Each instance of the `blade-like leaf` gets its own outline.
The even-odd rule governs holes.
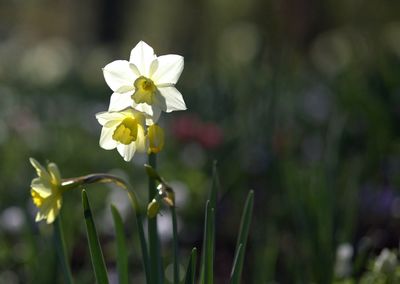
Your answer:
[[[193,248],[191,254],[189,262],[187,268],[185,279],[185,284],[195,284],[196,265],[197,257],[197,249],[195,248]]]
[[[252,217],[254,198],[254,192],[251,190],[248,195],[245,204],[241,219],[241,222],[239,232],[235,253],[235,259],[232,271],[235,270],[235,279],[233,279],[231,274],[231,283],[240,283],[241,275],[243,267],[244,258],[249,229]]]
[[[204,232],[202,253],[201,270],[201,279],[200,283],[208,284],[212,284],[214,279],[213,278],[213,272],[214,252],[215,224],[215,218],[214,209],[211,207],[209,199],[206,204]]]
[[[62,226],[61,213],[56,219],[54,223],[54,235],[56,247],[56,251],[63,271],[65,283],[69,284],[73,284],[73,280],[69,265],[68,259],[64,237]]]
[[[218,173],[217,168],[217,163],[216,159],[213,163],[212,180],[212,185],[211,190],[209,194],[209,197],[211,208],[215,209],[216,207],[218,193],[220,189],[220,185]]]
[[[230,283],[232,284],[236,284],[240,283],[240,274],[239,269],[238,260],[242,258],[243,252],[243,246],[244,245],[240,244],[238,249],[236,252],[236,253],[232,269],[230,277]]]
[[[143,224],[142,217],[143,219],[142,212],[139,202],[134,191],[128,190],[128,194],[130,198],[132,206],[135,212],[138,232],[140,243],[141,250],[142,254],[142,260],[145,273],[147,282],[150,283],[151,281],[150,265],[149,254],[146,239],[145,237]]]
[[[126,245],[126,241],[124,232],[124,228],[123,224],[122,219],[116,207],[113,204],[111,207],[115,228],[117,247],[117,268],[119,280],[118,283],[123,284],[128,284],[128,261]]]
[[[86,224],[87,233],[91,259],[96,279],[97,283],[104,284],[108,283],[108,279],[107,272],[97,233],[95,225],[89,203],[87,195],[85,189],[82,192],[82,201],[84,212],[84,216]]]

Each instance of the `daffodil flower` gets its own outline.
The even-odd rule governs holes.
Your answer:
[[[37,173],[38,177],[33,179],[31,183],[31,194],[34,205],[39,209],[35,220],[38,222],[45,219],[48,224],[52,223],[57,216],[62,205],[62,190],[60,173],[56,164],[52,163],[49,163],[46,170],[39,162],[34,159],[30,157],[30,162],[35,169]]]
[[[156,122],[160,115],[161,111],[168,112],[187,109],[181,93],[175,87],[184,67],[184,60],[182,56],[170,54],[157,57],[152,47],[141,40],[132,50],[129,61],[123,60],[117,60],[110,63],[103,68],[103,72],[105,80],[108,85],[114,92],[111,97],[109,111],[118,111],[128,107],[132,107],[149,114],[152,118],[146,120],[148,125]]]
[[[147,116],[143,113],[131,108],[130,108],[117,112],[103,112],[96,114],[96,118],[103,127],[102,129],[99,143],[102,148],[107,150],[111,150],[116,148],[125,161],[130,161],[136,151],[145,152],[146,148],[145,127],[145,120]]]

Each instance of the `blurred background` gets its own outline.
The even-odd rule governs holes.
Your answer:
[[[30,198],[29,185],[35,174],[27,159],[33,156],[42,163],[56,161],[64,178],[96,172],[109,172],[129,180],[144,202],[146,195],[145,156],[136,155],[131,163],[125,163],[116,151],[106,151],[97,146],[101,128],[94,114],[107,109],[111,92],[103,78],[101,68],[113,60],[129,58],[130,51],[141,39],[151,45],[158,55],[174,53],[185,56],[185,69],[177,85],[184,97],[189,110],[163,115],[161,123],[166,129],[167,137],[165,149],[158,157],[159,171],[176,191],[180,227],[181,263],[185,268],[192,246],[201,247],[204,209],[211,182],[212,160],[218,160],[221,188],[217,210],[216,283],[226,283],[229,276],[243,203],[249,189],[254,189],[256,198],[253,221],[246,255],[243,283],[329,283],[361,278],[369,269],[371,261],[383,248],[398,249],[400,229],[400,2],[392,0],[374,1],[292,0],[272,1],[250,0],[146,1],[102,0],[96,1],[2,0],[0,7],[0,283],[63,283],[52,242],[52,226],[34,222],[35,209]],[[144,282],[134,218],[123,191],[109,186],[93,186],[88,189],[111,279],[116,279],[114,231],[109,204],[116,204],[124,217],[130,248],[130,271],[132,281]],[[79,190],[65,195],[62,214],[73,273],[77,283],[94,283],[85,233]],[[171,261],[171,226],[167,209],[159,219],[166,267]],[[167,268],[167,279],[172,270]]]

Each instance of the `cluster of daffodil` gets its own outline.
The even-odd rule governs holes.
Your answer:
[[[164,147],[164,131],[157,123],[162,111],[167,112],[187,109],[181,93],[174,87],[183,70],[184,62],[183,57],[178,55],[166,55],[157,57],[152,47],[141,41],[132,49],[129,61],[123,60],[117,60],[110,63],[103,68],[104,77],[107,84],[113,91],[111,97],[108,111],[97,113],[96,117],[102,127],[99,145],[106,150],[117,149],[125,161],[130,161],[136,151],[151,153],[158,153]],[[107,174],[97,174],[67,179],[61,179],[60,173],[56,164],[49,162],[47,169],[31,157],[30,162],[36,170],[38,177],[32,180],[31,187],[31,194],[33,202],[38,209],[36,221],[45,219],[47,223],[52,223],[57,216],[62,205],[62,194],[68,189],[76,188],[82,185],[97,182],[114,182],[126,188],[126,184],[118,178]],[[158,176],[160,187],[155,198],[162,199],[170,205],[173,203],[164,181]],[[154,203],[158,206],[158,200],[148,206],[150,210]]]
[[[154,153],[161,151],[164,145],[164,131],[157,123],[160,117],[161,111],[170,112],[178,110],[185,110],[186,106],[182,96],[175,86],[183,70],[184,60],[182,56],[169,54],[157,57],[152,47],[141,41],[132,49],[129,60],[117,60],[110,63],[103,68],[104,79],[113,92],[111,97],[108,111],[96,114],[96,118],[103,127],[100,138],[100,146],[108,151],[116,148],[125,161],[130,161],[136,151]]]

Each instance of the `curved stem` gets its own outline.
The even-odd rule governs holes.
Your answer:
[[[141,207],[137,197],[135,193],[131,187],[122,179],[113,175],[109,174],[99,173],[95,173],[75,178],[63,179],[61,184],[64,191],[76,188],[86,184],[105,183],[114,183],[119,187],[127,191],[129,197],[131,201],[133,209],[134,209],[136,218],[142,255],[143,259],[143,264],[146,276],[147,281],[149,281],[151,275],[150,273],[149,262],[150,264],[148,249],[143,227],[143,216]]]

